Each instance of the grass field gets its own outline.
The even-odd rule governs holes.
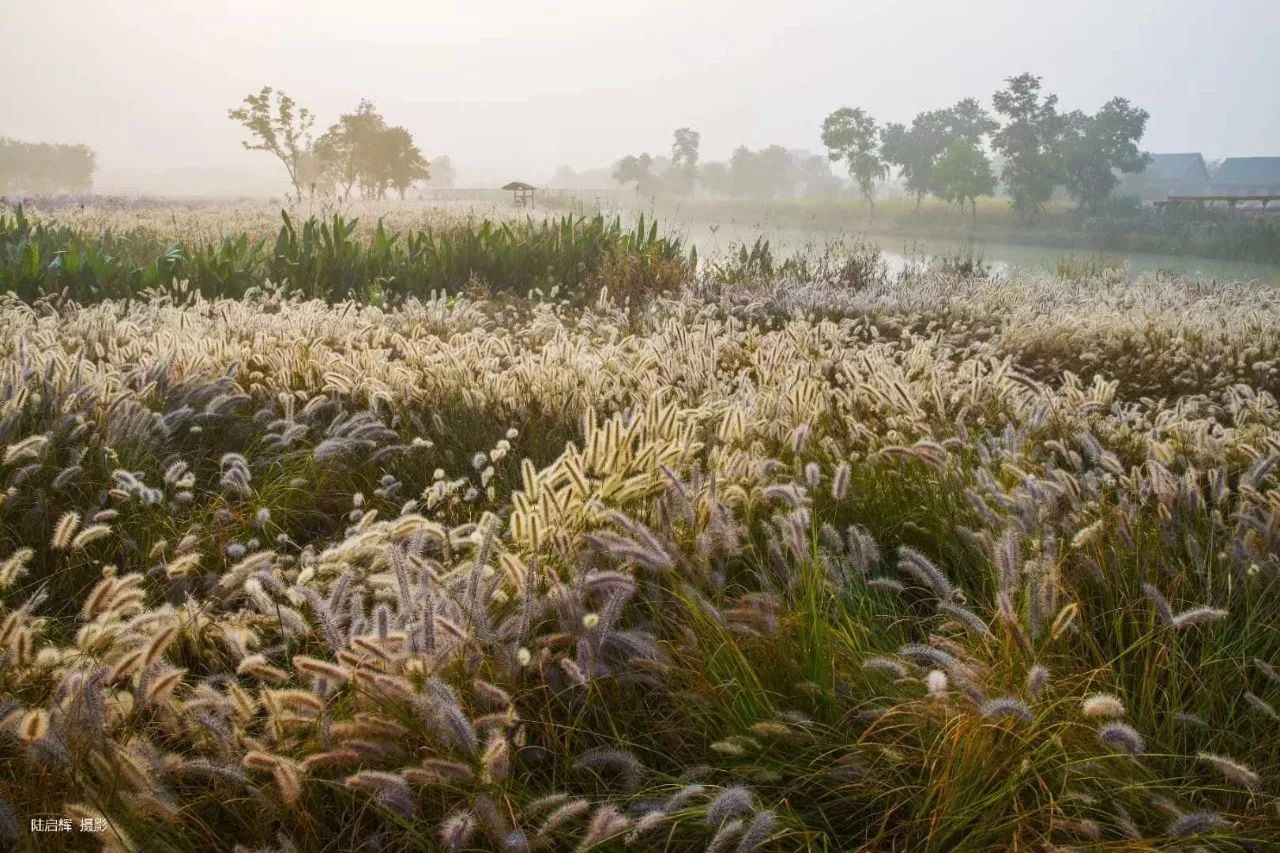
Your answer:
[[[0,845],[46,849],[28,822],[39,815],[102,822],[103,832],[57,840],[113,850],[712,850],[1275,849],[1280,833],[1280,292],[1090,269],[977,278],[936,269],[893,279],[822,265],[799,277],[696,273],[673,250],[658,280],[649,275],[653,243],[630,241],[581,272],[580,287],[533,293],[485,279],[380,301],[251,284],[231,297],[180,285],[79,300],[55,288],[0,299]],[[369,251],[375,234],[357,232],[353,251]]]

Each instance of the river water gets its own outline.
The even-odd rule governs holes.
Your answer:
[[[909,265],[924,263],[934,256],[974,255],[986,263],[993,272],[1006,271],[1012,267],[1046,272],[1062,257],[1103,257],[1125,261],[1133,274],[1164,270],[1203,280],[1232,281],[1251,281],[1280,284],[1280,264],[1272,264],[1203,258],[1194,256],[1127,252],[1102,252],[997,242],[932,239],[767,226],[725,224],[717,226],[688,224],[677,232],[696,245],[700,256],[704,258],[735,251],[744,244],[749,250],[759,236],[767,240],[776,260],[798,251],[820,250],[831,243],[859,239],[878,245],[890,272],[897,272]]]

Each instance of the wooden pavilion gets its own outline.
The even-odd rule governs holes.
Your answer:
[[[513,181],[503,186],[502,189],[513,193],[514,204],[519,207],[524,207],[530,205],[533,201],[536,188],[529,184],[518,181]]]

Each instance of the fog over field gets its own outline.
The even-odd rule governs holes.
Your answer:
[[[447,153],[458,166],[460,186],[497,185],[516,177],[540,184],[560,165],[606,166],[631,149],[664,150],[672,128],[691,125],[703,132],[704,159],[725,159],[737,144],[819,150],[818,121],[836,104],[855,102],[883,121],[909,121],[914,114],[974,95],[986,99],[1008,76],[1034,69],[1067,108],[1092,110],[1117,93],[1141,105],[1153,115],[1143,144],[1151,151],[1202,151],[1207,158],[1275,153],[1280,144],[1280,69],[1273,43],[1280,26],[1280,5],[1266,0],[1030,3],[1023,0],[895,2],[660,0],[644,4],[611,0],[338,3],[243,0],[204,3],[1,0],[0,39],[6,82],[0,89],[0,136],[84,142],[99,153],[99,191],[145,189],[153,193],[281,191],[281,180],[269,161],[239,148],[240,129],[225,120],[225,110],[268,81],[329,121],[367,96],[388,119],[411,130],[428,158]]]

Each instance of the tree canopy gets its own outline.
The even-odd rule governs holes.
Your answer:
[[[241,106],[228,110],[228,116],[242,125],[253,136],[253,141],[242,141],[244,149],[267,151],[281,161],[287,172],[291,183],[300,201],[303,188],[301,170],[309,148],[308,136],[315,118],[308,108],[299,108],[294,100],[282,91],[277,91],[266,85],[257,94],[246,95]],[[274,108],[271,102],[274,93]]]
[[[828,148],[830,160],[834,162],[844,161],[851,176],[874,213],[874,199],[876,184],[887,176],[888,168],[879,153],[879,129],[874,119],[862,109],[845,107],[835,111],[826,118],[822,126],[822,142]]]
[[[699,171],[698,178],[700,184],[715,194],[731,197],[767,200],[797,196],[817,196],[832,195],[840,190],[841,182],[831,171],[830,164],[825,156],[789,150],[779,145],[772,145],[756,151],[741,145],[734,151],[729,161],[705,163]]]
[[[736,149],[729,162],[729,179],[735,195],[745,195],[763,199],[770,199],[780,196],[790,195],[798,179],[792,159],[786,149],[779,145],[771,145],[754,153],[744,146]]]
[[[49,193],[91,191],[96,163],[95,153],[83,144],[71,144],[31,143],[0,137],[0,190],[7,193],[18,192]]]
[[[917,207],[924,196],[932,191],[931,177],[934,163],[940,151],[941,137],[929,120],[932,114],[921,114],[914,119],[910,128],[900,123],[888,123],[882,131],[881,154],[886,164],[897,168],[907,191],[915,196]]]
[[[1078,111],[1066,115],[1062,151],[1062,174],[1066,191],[1086,210],[1096,210],[1111,194],[1119,182],[1116,172],[1134,174],[1144,170],[1153,158],[1137,146],[1144,133],[1149,114],[1144,110],[1134,107],[1125,98],[1113,98],[1091,117]]]
[[[449,155],[441,155],[431,159],[428,165],[430,174],[426,181],[431,187],[446,188],[452,188],[455,184],[457,174],[456,169]]]
[[[384,198],[389,189],[395,189],[402,198],[410,185],[415,181],[430,178],[429,164],[405,128],[389,126],[370,101],[362,99],[354,112],[344,114],[316,141],[315,150],[323,166],[323,173],[342,198],[348,198],[353,188],[357,188],[362,198]]]
[[[430,177],[429,164],[405,127],[389,126],[370,101],[362,99],[353,112],[345,114],[313,143],[309,137],[315,116],[283,92],[265,85],[258,93],[246,96],[242,106],[229,110],[229,117],[242,124],[253,139],[242,143],[246,149],[267,151],[280,160],[299,200],[305,191],[331,190],[345,199],[356,189],[363,198],[383,198],[393,189],[403,198],[411,184]]]
[[[656,177],[653,172],[653,157],[647,153],[637,155],[629,155],[618,161],[614,168],[613,177],[618,183],[627,184],[634,184],[637,192],[647,192],[653,190],[656,185]]]
[[[909,129],[900,123],[889,123],[882,132],[881,155],[886,164],[898,167],[905,188],[915,196],[917,208],[925,194],[944,196],[933,180],[934,167],[940,157],[957,141],[967,142],[976,148],[982,145],[983,139],[998,128],[997,124],[974,98],[966,98],[947,108],[925,112],[916,116]]]
[[[961,207],[968,206],[976,221],[976,198],[995,193],[996,179],[989,160],[971,139],[959,137],[951,142],[947,149],[934,165],[929,179],[935,192],[942,198]]]
[[[701,134],[688,127],[681,127],[674,131],[671,152],[671,166],[673,189],[681,195],[692,191],[696,182]]]
[[[1057,95],[1040,96],[1041,78],[1025,73],[1007,80],[1007,88],[993,94],[993,105],[997,113],[1008,120],[992,138],[993,147],[1004,157],[1002,177],[1015,209],[1024,217],[1033,216],[1041,210],[1061,180],[1060,144],[1065,124],[1056,107]]]

